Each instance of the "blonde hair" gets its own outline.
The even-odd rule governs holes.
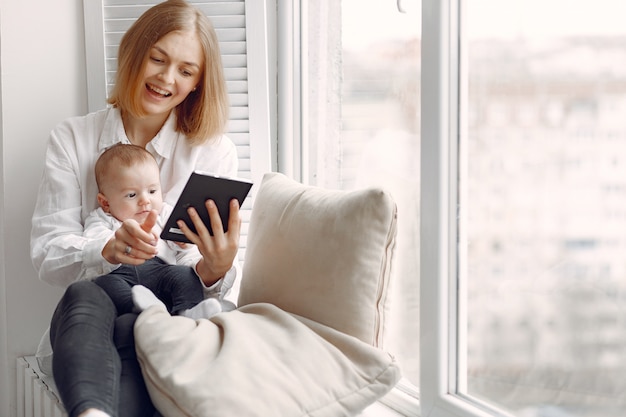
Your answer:
[[[102,186],[110,170],[114,168],[128,168],[139,163],[151,162],[157,165],[156,160],[153,155],[144,148],[136,145],[118,143],[105,150],[100,156],[96,162],[94,170],[95,170],[96,183],[100,192],[102,192]]]
[[[168,0],[152,7],[142,14],[123,36],[118,50],[118,67],[115,85],[108,100],[109,104],[128,112],[134,117],[141,117],[145,115],[140,100],[143,86],[141,80],[152,47],[164,36],[174,31],[192,31],[198,36],[204,55],[203,72],[196,91],[192,92],[176,108],[177,123],[176,130],[185,134],[192,144],[201,144],[222,134],[228,121],[229,105],[218,40],[212,24],[206,16],[184,0]]]

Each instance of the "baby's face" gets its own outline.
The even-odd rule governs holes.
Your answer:
[[[155,210],[160,213],[163,203],[158,166],[151,161],[146,161],[127,168],[116,168],[112,174],[107,176],[108,182],[104,188],[103,192],[109,203],[108,212],[120,221],[133,218],[140,224],[144,222],[151,210]]]

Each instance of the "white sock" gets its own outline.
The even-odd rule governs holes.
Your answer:
[[[221,306],[218,300],[214,298],[208,298],[199,303],[193,307],[189,309],[181,311],[179,315],[197,320],[198,319],[205,318],[207,319],[221,312],[222,310]]]
[[[167,310],[166,306],[162,301],[158,299],[154,293],[144,286],[140,285],[135,285],[131,288],[133,301],[135,308],[135,312],[141,312],[147,309],[152,306],[157,305],[161,307],[165,310]]]
[[[237,308],[235,304],[233,302],[224,299],[224,300],[221,301],[221,308],[222,312],[228,312],[236,309]]]
[[[79,417],[111,417],[110,415],[102,411],[95,409],[88,409],[79,415]]]

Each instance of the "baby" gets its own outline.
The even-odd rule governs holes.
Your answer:
[[[163,201],[160,183],[159,168],[154,157],[142,147],[128,144],[117,144],[106,150],[97,160],[95,168],[96,180],[99,192],[97,196],[99,207],[86,218],[84,236],[91,237],[112,236],[122,222],[132,219],[142,224],[153,210],[159,214],[157,222],[152,230],[157,244],[158,255],[137,266],[122,264],[113,266],[110,272],[94,279],[95,283],[105,290],[116,306],[119,314],[142,310],[155,303],[155,299],[163,302],[170,313],[195,319],[208,318],[220,312],[234,309],[235,305],[225,299],[205,298],[205,289],[194,268],[201,255],[195,246],[159,240],[159,234],[173,208]],[[133,252],[127,251],[131,257]]]

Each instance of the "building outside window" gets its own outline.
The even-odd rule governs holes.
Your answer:
[[[460,272],[467,283],[467,394],[522,416],[618,417],[626,411],[626,331],[626,265],[623,254],[626,249],[626,132],[624,117],[626,102],[626,29],[618,17],[626,10],[620,1],[563,2],[473,0],[464,2],[466,62],[466,132],[461,143],[466,161],[460,180],[466,187],[461,205],[465,206],[461,227],[466,231],[466,268]]]
[[[435,185],[422,184],[422,318],[422,357],[421,395],[423,415],[554,417],[617,417],[626,413],[625,353],[626,285],[623,256],[626,234],[624,191],[626,131],[621,109],[626,108],[626,30],[619,19],[625,9],[620,1],[579,2],[520,0],[423,0],[430,19],[424,19],[422,99],[435,107],[422,112],[422,177],[429,176]]]

